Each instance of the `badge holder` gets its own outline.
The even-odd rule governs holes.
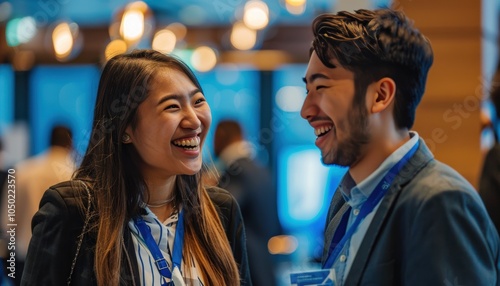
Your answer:
[[[325,269],[313,271],[304,272],[296,273],[291,273],[290,276],[291,282],[291,286],[310,286],[308,285],[315,286],[335,286],[336,276],[335,271],[332,267],[332,269]]]

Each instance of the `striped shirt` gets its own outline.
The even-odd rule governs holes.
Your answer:
[[[128,224],[130,230],[132,234],[132,239],[138,263],[141,285],[146,286],[158,286],[162,285],[162,279],[166,279],[164,280],[169,283],[171,279],[163,278],[156,266],[155,261],[136,225],[132,219]],[[178,219],[178,211],[174,213],[162,223],[158,219],[154,213],[147,207],[145,207],[147,214],[142,217],[151,230],[151,234],[161,250],[163,256],[167,262],[169,269],[172,270],[172,257],[175,233]],[[186,259],[183,257],[181,268],[182,275],[186,286],[204,286],[201,276],[198,272],[198,265],[193,258],[188,260],[194,262],[186,266]]]

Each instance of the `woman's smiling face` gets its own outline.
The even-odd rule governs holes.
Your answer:
[[[153,78],[148,96],[139,106],[137,112],[137,123],[134,128],[128,126],[126,132],[131,136],[131,142],[136,149],[142,161],[140,168],[145,178],[156,177],[167,177],[175,175],[193,175],[200,171],[202,164],[202,147],[211,123],[211,113],[210,108],[204,96],[195,84],[190,80],[188,76],[179,70],[171,68],[162,68]]]

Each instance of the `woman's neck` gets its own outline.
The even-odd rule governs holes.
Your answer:
[[[147,180],[147,185],[148,193],[145,198],[145,202],[148,206],[151,211],[155,214],[160,221],[164,221],[171,215],[174,210],[175,206],[174,189],[176,176],[172,176],[165,180]]]

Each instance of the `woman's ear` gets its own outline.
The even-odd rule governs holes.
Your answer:
[[[378,113],[388,108],[395,99],[396,88],[396,84],[392,78],[385,77],[374,83],[374,90],[375,94],[373,95],[371,105],[371,113]]]
[[[132,135],[130,126],[129,125],[126,129],[124,134],[123,134],[121,139],[122,143],[126,144],[131,143],[132,143]]]

